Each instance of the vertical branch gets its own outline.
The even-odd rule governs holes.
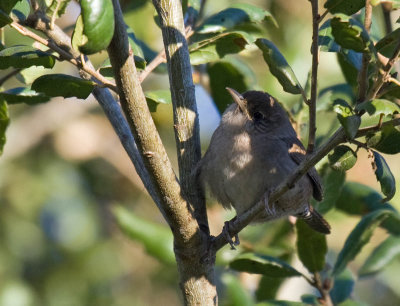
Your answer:
[[[364,52],[362,58],[362,65],[358,75],[358,92],[357,103],[361,103],[361,102],[365,101],[368,89],[368,66],[371,58],[369,53]],[[367,32],[369,32],[371,27],[372,10],[372,6],[370,2],[370,0],[366,0],[365,11],[365,15],[364,26]]]
[[[316,127],[316,111],[317,89],[318,68],[319,58],[318,35],[318,29],[319,21],[320,17],[318,13],[318,0],[310,0],[311,4],[312,12],[313,31],[312,40],[312,45],[311,49],[312,51],[312,64],[311,87],[311,98],[309,102],[309,132],[307,152],[311,154],[314,150],[315,145]]]
[[[180,0],[161,1],[157,0],[152,0],[161,21],[163,38],[168,67],[170,87],[173,103],[174,127],[178,157],[179,169],[179,175],[182,189],[189,202],[194,205],[196,217],[201,225],[207,230],[208,225],[204,201],[204,198],[192,178],[192,173],[193,169],[201,157],[200,139],[199,132],[199,123],[195,95],[195,89],[192,78],[192,72],[187,42],[185,36],[185,29]]]
[[[391,33],[393,29],[391,19],[391,15],[392,3],[381,3],[382,10],[384,18],[385,26],[385,30],[386,34],[387,34]]]

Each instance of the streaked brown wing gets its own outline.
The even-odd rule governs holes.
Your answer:
[[[295,137],[291,137],[289,138],[285,138],[286,143],[287,141],[289,154],[293,161],[295,161],[299,165],[305,158],[306,151],[300,140]],[[323,198],[323,189],[321,179],[318,174],[314,167],[307,172],[309,178],[310,178],[313,185],[313,196],[317,201],[321,201]]]

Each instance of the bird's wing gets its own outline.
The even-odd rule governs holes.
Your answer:
[[[288,146],[289,155],[292,159],[294,161],[299,165],[305,158],[306,151],[303,145],[297,137],[293,136],[292,137],[288,137],[284,139]],[[311,181],[313,186],[313,196],[317,201],[321,201],[323,198],[323,189],[321,179],[318,174],[314,167],[309,170],[307,174]]]

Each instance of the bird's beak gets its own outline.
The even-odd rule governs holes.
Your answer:
[[[244,114],[248,115],[246,106],[247,102],[245,98],[239,93],[235,90],[231,88],[227,87],[226,88],[226,89],[232,97],[234,101],[239,107]]]

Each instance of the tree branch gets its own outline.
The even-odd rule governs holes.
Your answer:
[[[319,57],[318,36],[319,15],[318,12],[318,0],[310,0],[311,4],[312,12],[312,20],[313,24],[312,47],[311,45],[312,53],[312,64],[311,87],[311,98],[308,105],[309,109],[309,131],[307,152],[310,153],[314,151],[315,144],[316,128],[316,110],[317,90],[318,68]]]
[[[174,121],[174,128],[178,155],[179,173],[181,185],[184,195],[188,197],[189,202],[194,205],[196,216],[199,222],[203,227],[208,228],[207,218],[204,198],[201,194],[200,189],[193,180],[192,172],[195,166],[201,158],[201,152],[199,130],[199,124],[195,94],[195,88],[193,84],[190,60],[182,12],[181,2],[178,0],[162,1],[158,0],[152,0],[160,18],[168,69],[170,86],[173,105]]]
[[[369,63],[371,58],[369,53],[365,52],[364,52],[362,56],[362,65],[358,75],[358,92],[357,103],[361,103],[365,101],[368,89],[368,69]],[[365,9],[365,14],[364,27],[369,34],[369,32],[371,27],[372,13],[372,6],[370,2],[370,0],[366,0]]]

